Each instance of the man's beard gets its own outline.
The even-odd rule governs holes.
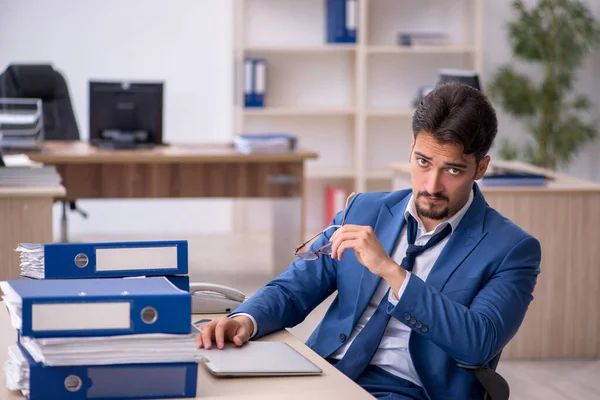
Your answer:
[[[433,220],[441,220],[447,218],[449,214],[449,209],[447,205],[439,210],[433,209],[434,205],[430,203],[427,207],[421,207],[420,203],[418,199],[423,197],[425,202],[428,200],[424,197],[432,197],[436,199],[440,199],[448,202],[449,198],[439,193],[433,194],[423,191],[424,192],[419,192],[415,204],[416,209],[419,216]]]

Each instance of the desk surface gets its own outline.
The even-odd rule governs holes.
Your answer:
[[[214,378],[200,363],[196,398],[206,400],[225,400],[242,399],[246,400],[283,399],[317,399],[340,398],[357,400],[373,398],[359,386],[353,382],[320,357],[287,331],[279,331],[260,340],[284,341],[304,355],[323,370],[323,375],[306,377],[236,378]],[[3,367],[7,357],[7,347],[16,340],[16,331],[11,327],[7,309],[3,305],[0,314],[0,361]],[[11,392],[6,389],[4,372],[0,371],[0,399],[7,400],[16,400],[25,398],[18,392]],[[195,316],[192,320],[199,319]]]
[[[57,186],[47,187],[0,187],[0,198],[17,197],[60,197],[65,196],[66,192],[65,188],[61,185]]]
[[[40,152],[34,152],[27,154],[32,160],[50,164],[67,163],[71,164],[80,163],[121,163],[126,162],[135,163],[168,163],[175,162],[179,163],[212,162],[292,162],[318,158],[317,153],[300,149],[294,152],[272,153],[263,153],[243,154],[238,152],[228,144],[178,144],[159,146],[152,149],[132,150],[114,150],[98,149],[85,142],[46,142],[44,150]]]
[[[543,174],[554,179],[549,181],[546,186],[497,186],[493,187],[485,186],[479,186],[483,192],[580,192],[600,192],[600,184],[590,181],[580,179],[518,161],[511,161],[497,160],[490,163],[491,167],[496,166],[498,167],[519,169],[526,172]],[[400,175],[411,176],[410,163],[403,162],[401,163],[393,163],[389,165],[395,175]]]

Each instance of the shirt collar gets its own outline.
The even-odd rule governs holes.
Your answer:
[[[468,200],[464,206],[456,213],[452,217],[445,221],[437,225],[435,229],[431,232],[426,233],[430,233],[435,234],[439,232],[448,224],[450,224],[453,232],[455,231],[464,216],[472,203],[474,198],[474,193],[471,189]],[[420,236],[426,232],[424,226],[421,220],[418,216],[414,200],[414,196],[412,193],[404,213],[405,219],[408,219],[409,215],[413,216],[418,223],[418,229],[420,233],[418,236]]]

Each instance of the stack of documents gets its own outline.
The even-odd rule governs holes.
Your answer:
[[[44,135],[43,104],[41,99],[0,98],[0,148],[11,149],[39,149],[43,146]]]
[[[289,152],[295,150],[297,140],[295,136],[287,134],[243,134],[237,136],[234,140],[234,145],[237,151],[244,154],[257,153],[284,152]]]
[[[22,391],[25,396],[29,396],[29,370],[27,361],[17,344],[9,345],[8,352],[8,357],[4,369],[6,376],[6,384],[9,389],[14,391],[18,390]]]
[[[12,325],[18,332],[18,342],[9,348],[9,357],[5,367],[7,386],[13,390],[19,390],[32,400],[47,400],[65,398],[103,398],[138,399],[151,397],[170,398],[195,397],[197,380],[198,356],[195,336],[200,332],[191,325],[191,297],[188,291],[179,289],[164,275],[137,279],[110,278],[94,279],[53,279],[13,280],[0,282],[5,305],[10,315]],[[98,264],[97,257],[92,262]]]
[[[62,181],[60,174],[57,171],[55,166],[45,166],[35,167],[19,166],[17,167],[0,167],[0,187],[49,187],[58,186]]]
[[[24,337],[20,338],[20,343],[28,352],[35,361],[50,366],[123,364],[181,362],[195,362],[199,358],[195,336],[201,332],[193,327],[189,334],[150,334],[65,338],[40,338]]]

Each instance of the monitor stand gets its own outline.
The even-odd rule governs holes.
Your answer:
[[[112,150],[133,150],[152,149],[156,146],[152,143],[126,142],[115,141],[109,140],[93,140],[89,143],[93,146],[99,149]]]
[[[146,131],[128,132],[114,130],[109,131],[104,131],[102,137],[100,138],[90,140],[90,143],[94,146],[101,149],[118,150],[131,150],[150,149],[154,148],[155,144],[147,141],[148,135]]]

